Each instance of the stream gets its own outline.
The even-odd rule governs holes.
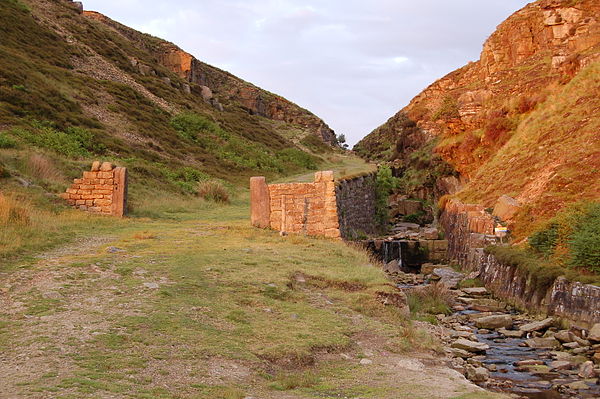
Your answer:
[[[385,269],[400,290],[408,294],[413,290],[422,290],[436,283],[445,284],[454,300],[453,313],[447,316],[441,315],[436,316],[444,331],[443,341],[450,364],[473,382],[488,390],[506,392],[533,399],[565,399],[570,398],[583,399],[600,398],[600,387],[598,377],[600,368],[590,360],[596,350],[600,351],[600,343],[593,344],[585,339],[585,331],[580,329],[560,330],[556,320],[548,319],[539,322],[529,315],[520,313],[494,298],[483,288],[470,288],[457,289],[461,280],[468,277],[445,265],[424,264],[421,272],[419,250],[404,241],[386,241],[375,250],[374,246],[369,247],[385,265]],[[479,324],[491,318],[511,321],[506,327],[480,328]],[[488,345],[486,350],[458,349],[460,339],[463,345]]]

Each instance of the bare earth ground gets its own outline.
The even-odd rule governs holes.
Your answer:
[[[184,216],[178,220],[131,220],[128,230],[109,237],[88,238],[41,255],[36,259],[0,269],[0,398],[406,398],[500,398],[504,396],[485,392],[448,367],[431,350],[395,349],[408,332],[393,321],[393,310],[376,308],[370,288],[385,284],[382,274],[364,255],[337,242],[299,237],[279,237],[276,233],[253,230],[245,220],[246,209],[224,208],[199,220]],[[356,281],[368,288],[354,292],[312,282],[313,274],[334,281]]]

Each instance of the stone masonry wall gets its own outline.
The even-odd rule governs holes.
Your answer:
[[[270,227],[286,233],[299,233],[336,238],[340,237],[340,233],[336,200],[335,185],[332,171],[316,172],[313,183],[272,184],[268,186],[270,202]]]
[[[336,186],[336,195],[340,229],[342,237],[356,239],[362,235],[368,235],[377,233],[376,212],[375,173],[339,181]]]
[[[313,183],[267,184],[264,177],[252,177],[250,181],[251,197],[251,220],[253,226],[264,228],[269,227],[285,233],[297,233],[335,238],[352,238],[357,232],[374,233],[375,195],[372,183],[374,176],[365,176],[341,181],[335,184],[333,172],[329,171],[316,172]]]
[[[121,217],[125,215],[126,208],[127,186],[127,173],[126,168],[115,167],[109,162],[100,163],[96,161],[92,165],[91,170],[83,172],[83,177],[79,179],[75,179],[71,186],[61,197],[68,201],[69,204],[81,210],[99,214],[110,215]]]
[[[455,259],[466,270],[479,272],[479,277],[488,289],[498,297],[526,309],[559,316],[569,319],[584,327],[600,322],[600,287],[576,282],[570,282],[563,277],[558,277],[548,289],[542,290],[533,283],[527,274],[514,266],[501,263],[495,256],[484,251],[487,246],[497,244],[497,239],[493,234],[493,218],[484,212],[483,208],[477,205],[463,204],[455,199],[447,203],[440,220],[448,240],[448,258]]]

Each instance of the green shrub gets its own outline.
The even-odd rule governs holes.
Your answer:
[[[287,149],[280,150],[277,154],[277,158],[284,163],[291,163],[300,167],[311,170],[316,170],[317,168],[316,158],[308,153],[301,151],[295,148],[285,148]]]
[[[105,151],[105,146],[95,141],[94,135],[86,129],[75,127],[70,127],[62,131],[57,130],[51,123],[47,123],[34,121],[31,129],[19,128],[13,128],[10,133],[37,147],[49,149],[66,156],[73,157],[89,156],[92,153],[101,153]]]
[[[431,119],[435,121],[441,119],[451,119],[459,117],[459,109],[457,101],[452,96],[448,96],[443,99],[442,103],[433,115]]]
[[[224,133],[218,125],[205,117],[194,113],[182,113],[173,117],[170,122],[171,125],[183,138],[203,144],[206,138],[202,135],[211,134],[224,135]]]
[[[388,203],[388,199],[393,190],[398,187],[399,183],[398,179],[392,176],[392,172],[390,167],[386,165],[382,165],[378,170],[375,181],[376,207],[376,219],[378,224],[383,228],[387,226],[389,220]]]
[[[4,133],[0,133],[0,148],[2,149],[15,148],[17,144],[15,140],[11,137]]]
[[[528,240],[529,244],[534,251],[549,257],[553,253],[557,243],[558,235],[558,224],[552,223],[546,228],[535,233],[530,236]]]
[[[575,226],[574,230],[570,238],[569,245],[571,258],[570,263],[575,266],[584,267],[588,268],[596,272],[600,272],[600,203],[591,203],[588,207],[584,215],[579,224]]]

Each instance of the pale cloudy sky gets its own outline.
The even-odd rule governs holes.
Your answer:
[[[430,83],[470,61],[478,60],[483,43],[499,23],[530,1],[524,0],[252,0],[179,0],[84,0],[84,9],[98,11],[126,25],[171,41],[203,61],[226,70],[263,88],[283,96],[323,118],[338,133],[344,133],[352,145],[394,114]]]

